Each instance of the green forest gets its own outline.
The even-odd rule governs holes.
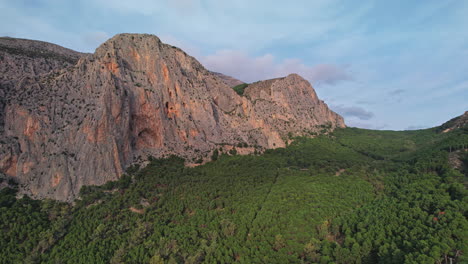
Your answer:
[[[331,133],[312,138],[298,137],[288,147],[265,151],[263,154],[242,156],[219,152],[211,162],[193,168],[185,167],[183,159],[173,156],[162,159],[150,159],[150,164],[143,168],[132,166],[119,180],[100,186],[84,186],[80,192],[80,199],[73,204],[49,200],[33,200],[25,196],[19,199],[13,183],[0,191],[0,263],[268,263],[468,263],[467,179],[468,167],[468,127],[444,133],[438,128],[413,131],[377,131],[353,128],[338,129]]]

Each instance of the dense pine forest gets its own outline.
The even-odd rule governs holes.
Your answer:
[[[72,204],[48,200],[33,200],[27,197],[17,198],[14,180],[3,179],[5,187],[0,192],[0,263],[295,263],[468,263],[467,183],[468,163],[468,127],[444,133],[438,128],[414,131],[376,131],[353,128],[338,129],[332,133],[312,138],[295,138],[288,147],[268,151],[258,155],[241,156],[217,151],[209,163],[193,168],[185,167],[181,158],[151,159],[146,168],[132,167],[117,181],[100,186],[86,186],[81,189],[79,200]]]

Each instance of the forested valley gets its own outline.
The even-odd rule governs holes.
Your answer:
[[[295,263],[468,263],[467,183],[468,163],[468,127],[444,133],[439,128],[411,131],[376,131],[353,128],[338,129],[331,133],[311,138],[295,138],[289,146],[254,155],[243,156],[216,151],[212,161],[197,167],[185,167],[182,159],[173,156],[162,159],[150,159],[149,165],[141,168],[133,165],[119,180],[100,186],[86,186],[81,189],[80,198],[72,204],[50,200],[33,200],[27,197],[17,198],[13,179],[3,179],[3,185],[9,185],[0,191],[0,263]]]

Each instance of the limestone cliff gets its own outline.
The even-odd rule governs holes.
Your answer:
[[[79,59],[74,65],[72,59],[60,67],[51,67],[49,74],[25,74],[0,84],[4,100],[0,112],[3,117],[0,130],[0,172],[17,179],[23,192],[30,194],[34,197],[49,197],[62,200],[71,200],[77,197],[81,185],[101,184],[119,177],[128,166],[134,162],[144,160],[150,155],[157,157],[173,154],[184,157],[189,163],[203,159],[208,160],[214,148],[228,149],[237,146],[240,153],[247,153],[268,148],[283,147],[289,135],[302,135],[320,131],[325,124],[331,128],[344,126],[343,119],[319,100],[310,84],[299,76],[293,74],[284,78],[260,82],[250,85],[241,97],[217,76],[203,67],[199,62],[179,49],[163,43],[155,36],[139,34],[119,34],[97,48],[94,54],[66,54],[65,58]],[[4,54],[0,59],[2,65],[6,63]]]
[[[251,84],[245,89],[244,94],[253,105],[253,110],[250,115],[255,117],[257,120],[261,120],[284,138],[289,134],[295,136],[321,132],[316,129],[321,126],[333,128],[338,127],[344,127],[344,122],[342,117],[330,110],[324,102],[319,99],[308,81],[296,74],[290,74],[287,77],[258,82]]]

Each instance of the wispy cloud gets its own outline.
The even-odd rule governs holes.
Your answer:
[[[250,82],[266,79],[281,77],[293,73],[297,73],[315,84],[325,83],[330,85],[334,85],[342,81],[348,81],[353,79],[346,67],[341,67],[337,65],[327,64],[320,64],[312,66],[307,65],[299,59],[287,59],[279,61],[271,54],[266,54],[261,56],[253,57],[248,56],[245,52],[230,50],[221,50],[211,55],[199,57],[200,59],[208,69],[227,74],[245,81]]]
[[[349,106],[339,105],[335,105],[331,108],[339,114],[345,117],[355,117],[361,120],[370,120],[373,116],[374,118],[374,113],[371,112],[366,110],[365,109],[358,106]]]
[[[395,96],[400,95],[406,91],[403,89],[396,89],[391,91],[388,93],[388,94],[392,96]]]

